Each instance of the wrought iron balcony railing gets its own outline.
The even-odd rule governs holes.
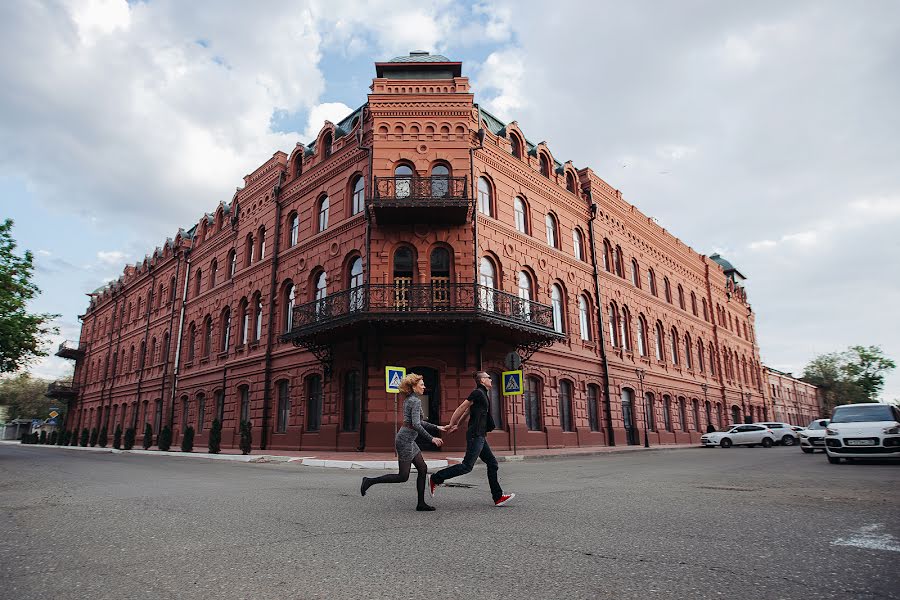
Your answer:
[[[392,320],[486,320],[550,338],[562,339],[563,335],[554,331],[552,307],[478,284],[450,284],[441,282],[429,284],[370,284],[339,292],[293,308],[291,331],[282,337],[286,340],[313,334],[353,321]]]
[[[86,349],[85,344],[68,340],[65,340],[59,346],[56,355],[63,358],[78,359],[83,357]]]
[[[78,387],[72,380],[57,380],[49,384],[47,389],[46,396],[56,398],[74,396],[78,394]]]
[[[461,224],[466,222],[472,202],[468,193],[467,177],[435,176],[437,177],[394,176],[396,177],[376,177],[374,184],[374,196],[372,201],[376,216],[380,223],[434,223]]]

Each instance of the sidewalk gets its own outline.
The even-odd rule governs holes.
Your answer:
[[[397,463],[393,453],[385,452],[290,451],[276,450],[254,450],[250,455],[241,455],[239,449],[224,449],[218,454],[209,454],[206,447],[195,447],[194,452],[167,451],[135,449],[129,450],[117,450],[112,448],[59,446],[32,444],[24,447],[53,449],[61,451],[82,451],[163,456],[182,458],[196,458],[253,463],[292,463],[300,466],[351,469],[363,469],[394,470]],[[695,444],[672,444],[645,448],[641,446],[609,446],[518,450],[515,454],[510,450],[494,451],[499,462],[599,456],[632,452],[647,452],[691,449],[702,447]],[[425,456],[429,469],[439,469],[462,461],[462,456],[442,456],[438,453],[429,452]],[[0,441],[2,445],[23,445],[18,441]]]

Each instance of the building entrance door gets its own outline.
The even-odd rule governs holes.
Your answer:
[[[440,425],[440,385],[439,372],[432,368],[420,366],[408,368],[407,373],[415,373],[422,375],[426,390],[422,397],[422,410],[424,415],[423,419],[436,425]],[[420,435],[417,439],[417,444],[424,450],[438,450],[435,445],[427,441]]]
[[[622,390],[622,406],[624,426],[626,433],[627,441],[628,445],[634,445],[638,444],[637,434],[634,421],[633,402],[633,392],[627,388]]]

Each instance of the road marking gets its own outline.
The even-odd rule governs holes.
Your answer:
[[[847,538],[839,538],[830,543],[831,545],[840,546],[849,546],[867,549],[891,551],[900,552],[900,544],[891,534],[878,532],[885,526],[882,524],[872,524],[860,528]]]

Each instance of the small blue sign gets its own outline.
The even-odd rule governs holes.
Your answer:
[[[506,396],[519,395],[523,394],[522,379],[523,374],[522,370],[515,370],[513,371],[506,371],[502,373],[502,381],[503,395]]]
[[[400,389],[399,390],[400,383],[407,373],[405,367],[386,366],[385,370],[386,390],[389,393],[399,393]]]
[[[34,419],[33,418],[31,427],[34,429],[40,428],[44,422],[40,419]]]

